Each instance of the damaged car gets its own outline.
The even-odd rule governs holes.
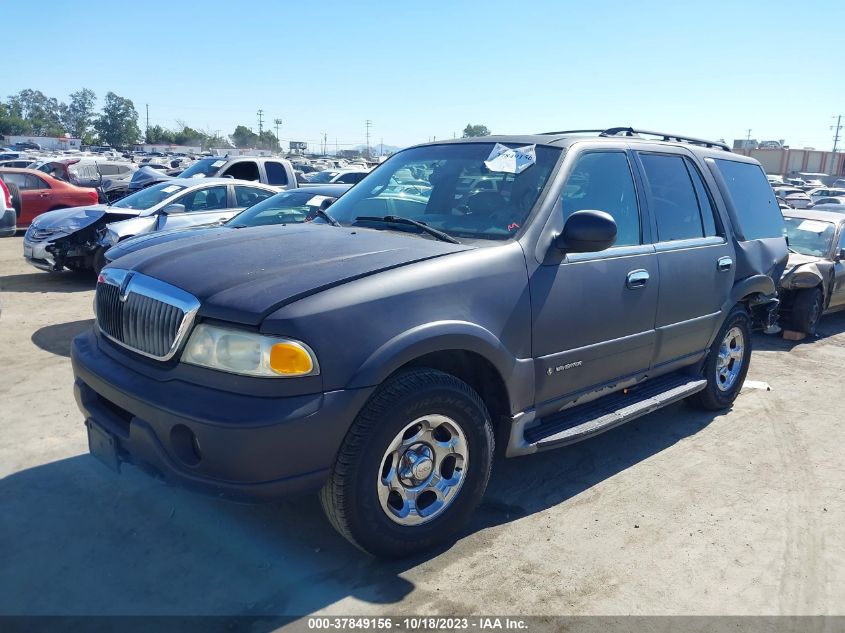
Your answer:
[[[93,270],[97,273],[104,264],[104,252],[123,239],[144,233],[211,224],[229,219],[244,209],[272,196],[278,192],[277,188],[257,183],[224,178],[208,179],[174,179],[153,186],[126,197],[111,205],[98,205],[56,211],[43,214],[32,223],[24,238],[24,257],[30,264],[42,270],[57,272],[66,268],[75,271]]]
[[[783,212],[790,254],[787,267],[779,283],[781,322],[788,329],[814,335],[819,321],[824,313],[845,309],[845,214],[827,211],[792,210]]]

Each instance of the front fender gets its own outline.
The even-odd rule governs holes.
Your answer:
[[[494,334],[477,324],[461,321],[440,321],[421,325],[401,333],[386,342],[367,358],[352,377],[348,388],[360,388],[379,384],[401,367],[419,357],[435,352],[456,350],[474,352],[489,361],[501,375],[508,390],[511,405],[518,410],[533,403],[533,359],[517,359]]]

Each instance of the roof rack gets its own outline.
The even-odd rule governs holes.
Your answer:
[[[718,141],[712,141],[674,134],[637,129],[630,127],[613,127],[602,130],[568,130],[543,133],[545,135],[558,135],[588,133],[596,133],[602,137],[611,137],[615,136],[632,137],[641,137],[644,135],[658,137],[663,141],[673,141],[684,142],[696,145],[713,148],[719,148],[724,150],[730,152],[730,148],[726,143]]]

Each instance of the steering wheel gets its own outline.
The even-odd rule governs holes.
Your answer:
[[[481,191],[468,194],[457,209],[465,215],[476,214],[489,217],[493,217],[502,211],[506,210],[508,206],[508,202],[502,195],[497,192],[491,191]]]

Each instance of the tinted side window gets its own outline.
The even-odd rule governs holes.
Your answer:
[[[755,164],[716,158],[713,162],[724,180],[733,204],[734,212],[742,234],[746,240],[783,237],[784,222],[773,191],[769,185],[761,168]]]
[[[641,232],[639,211],[633,179],[627,157],[624,152],[594,152],[582,155],[574,167],[564,187],[562,198],[564,221],[573,213],[580,210],[598,210],[608,212],[617,223],[617,239],[614,246],[641,245]]]
[[[685,159],[685,164],[693,183],[704,228],[704,236],[709,237],[718,235],[715,218],[716,212],[715,208],[699,171],[689,160]]]
[[[227,190],[226,186],[215,186],[195,191],[175,200],[174,203],[184,205],[187,212],[194,212],[214,210],[227,208]]]
[[[658,236],[658,240],[663,242],[668,241],[699,238],[704,236],[704,229],[698,205],[698,200],[683,157],[642,153],[640,155],[651,194],[650,207],[656,218]]]
[[[28,189],[35,190],[46,189],[50,189],[50,186],[42,179],[32,175],[28,174],[26,175],[25,188]]]
[[[241,161],[235,163],[222,173],[221,176],[230,176],[236,179],[258,181],[260,178],[257,164],[252,161]]]
[[[350,172],[341,175],[334,180],[334,182],[344,184],[354,184],[361,181],[367,174],[367,172]]]
[[[286,171],[283,165],[277,162],[269,161],[265,163],[265,167],[269,184],[278,185],[285,185],[288,181]]]
[[[18,173],[6,173],[1,175],[3,180],[7,185],[13,184],[17,186],[21,191],[27,189],[26,184],[26,174]]]
[[[274,195],[271,191],[250,187],[236,186],[235,189],[236,203],[235,207],[249,207]]]

